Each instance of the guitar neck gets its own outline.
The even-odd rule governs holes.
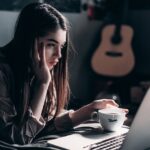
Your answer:
[[[121,24],[116,24],[116,25],[113,36],[112,35],[111,42],[115,44],[119,44],[121,42],[122,38],[120,33],[121,29]]]
[[[127,14],[128,6],[128,0],[123,0],[123,2],[120,0],[119,6],[118,9],[119,12],[116,13],[120,15],[116,15],[118,16],[116,19],[116,26],[113,37],[112,38],[112,43],[117,44],[119,44],[121,42],[122,38],[120,33],[121,29],[121,25],[124,24],[125,24]]]

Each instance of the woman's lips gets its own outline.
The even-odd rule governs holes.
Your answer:
[[[50,61],[49,64],[54,65],[56,65],[58,62],[58,60],[54,60],[56,61]]]

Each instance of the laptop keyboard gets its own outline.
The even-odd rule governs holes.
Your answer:
[[[124,133],[124,134],[114,137],[108,139],[103,141],[92,144],[85,147],[86,149],[88,147],[89,150],[119,150],[120,149],[123,142],[127,133]]]

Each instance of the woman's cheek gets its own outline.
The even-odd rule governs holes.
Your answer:
[[[46,50],[46,55],[47,59],[51,58],[53,55],[53,51],[51,50]]]
[[[45,54],[46,62],[47,65],[50,70],[51,68],[52,70],[53,66],[50,62],[51,62],[51,59],[53,55],[53,52],[49,50],[46,50]]]

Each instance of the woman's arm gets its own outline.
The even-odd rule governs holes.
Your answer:
[[[43,108],[45,101],[47,93],[47,92],[49,85],[50,84],[40,84],[36,83],[34,86],[33,95],[31,102],[31,107],[33,114],[37,119],[38,120],[40,119]]]
[[[55,121],[55,125],[57,130],[66,130],[72,128],[72,127],[77,125],[81,123],[90,119],[91,119],[91,115],[92,113],[93,112],[98,109],[108,108],[113,107],[118,107],[118,105],[114,100],[110,99],[99,99],[101,100],[96,100],[92,102],[91,103],[86,105],[75,111],[66,111],[66,113],[63,113],[56,117]],[[127,114],[128,110],[129,109],[123,109]]]
[[[92,112],[93,112],[98,109],[101,109],[111,107],[118,107],[118,105],[114,100],[110,99],[99,99],[101,100],[96,100],[89,104],[84,106],[77,110],[69,114],[71,119],[74,126],[79,124],[87,120],[91,119],[91,116]]]
[[[77,125],[81,123],[90,119],[91,117],[91,113],[97,109],[102,109],[108,107],[118,107],[118,105],[114,100],[110,99],[103,99],[99,100],[96,100],[89,104],[84,106],[79,109],[75,111],[71,110],[67,111],[67,110],[62,113],[61,113],[56,117],[55,122],[55,126],[57,130],[61,131],[71,129],[72,127]]]
[[[34,116],[36,116],[37,119],[41,119],[40,118],[43,108],[47,93],[47,91],[49,86],[50,80],[51,82],[51,77],[49,69],[46,63],[45,48],[44,43],[39,43],[38,39],[35,39],[35,43],[34,48],[35,48],[34,53],[33,59],[34,57],[33,63],[33,67],[32,65],[35,75],[35,84],[33,92],[34,92],[33,95],[31,102],[31,108],[33,112]]]
[[[0,140],[4,140],[6,142],[10,143],[25,144],[30,143],[37,134],[44,128],[45,124],[45,122],[42,117],[39,119],[38,119],[33,115],[32,110],[33,109],[28,109],[27,113],[26,118],[21,126],[16,123],[16,119],[17,113],[16,109],[11,97],[12,90],[14,87],[12,83],[13,78],[12,76],[12,72],[9,67],[8,65],[0,64]]]

